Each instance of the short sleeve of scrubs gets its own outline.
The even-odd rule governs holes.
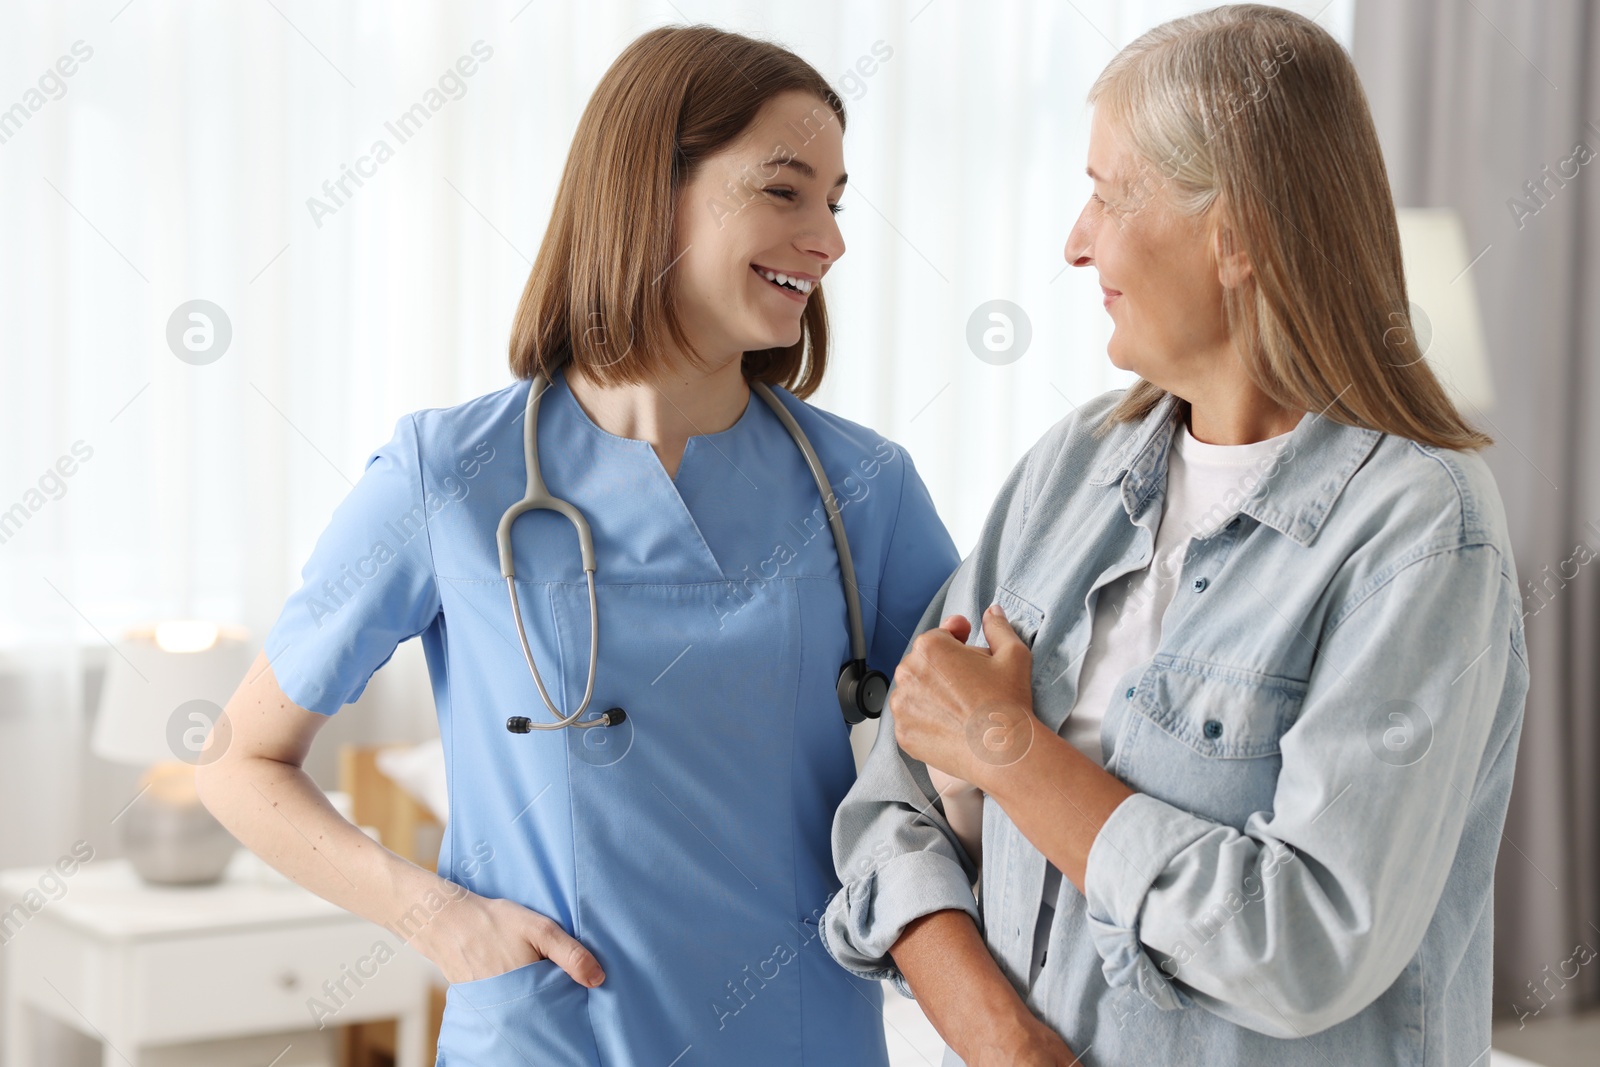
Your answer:
[[[392,438],[369,457],[362,477],[334,512],[302,570],[303,585],[290,596],[266,638],[264,649],[281,689],[297,706],[328,716],[360,697],[373,673],[387,662],[400,642],[428,628],[441,609],[426,520],[438,504],[424,488],[414,417],[407,415],[398,420]]]

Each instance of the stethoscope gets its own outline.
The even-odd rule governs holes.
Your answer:
[[[498,524],[497,541],[501,570],[507,586],[521,648],[544,705],[557,721],[537,724],[524,715],[507,718],[507,730],[514,733],[577,727],[614,726],[626,720],[625,710],[613,707],[594,719],[579,721],[592,699],[596,675],[598,639],[598,617],[595,584],[596,563],[590,527],[578,507],[550,495],[543,481],[538,458],[537,418],[540,401],[550,382],[545,374],[535,373],[530,384],[525,412],[524,445],[527,479],[525,497],[507,509]],[[511,532],[515,519],[528,510],[552,510],[566,517],[576,529],[587,587],[590,621],[590,642],[586,688],[579,706],[569,715],[563,715],[551,700],[534,661],[525,631],[515,579]],[[850,659],[842,666],[835,689],[848,726],[882,715],[890,683],[883,672],[867,669],[865,636],[853,563],[840,510],[815,450],[792,415],[763,382],[749,384],[778,417],[804,457],[824,503],[840,567],[850,634]]]

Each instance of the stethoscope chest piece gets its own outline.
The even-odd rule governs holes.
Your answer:
[[[619,725],[626,720],[627,716],[625,710],[619,707],[609,709],[595,720],[586,721],[582,725],[598,725],[607,727]],[[507,719],[506,726],[508,732],[519,734],[526,734],[537,728],[530,718],[526,716],[512,716]]]
[[[853,726],[869,718],[879,718],[885,708],[890,682],[884,672],[868,669],[864,660],[852,660],[843,666],[837,684],[837,693],[846,723]]]

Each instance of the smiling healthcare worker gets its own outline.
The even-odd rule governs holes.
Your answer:
[[[848,723],[874,711],[913,625],[959,560],[909,457],[877,434],[801,402],[821,382],[828,338],[820,279],[845,250],[834,215],[843,186],[843,105],[813,68],[780,47],[703,27],[656,29],[630,44],[603,78],[579,123],[545,238],[519,306],[510,349],[516,383],[463,404],[404,415],[322,534],[255,667],[226,709],[233,740],[199,772],[203,800],[244,843],[305,887],[392,930],[434,961],[451,981],[439,1043],[439,1066],[886,1064],[880,985],[848,974],[824,953],[816,925],[838,884],[828,841],[834,811],[855,778]],[[401,640],[422,636],[446,755],[450,808],[436,876],[403,861],[339,817],[300,768],[317,728],[362,690]]]

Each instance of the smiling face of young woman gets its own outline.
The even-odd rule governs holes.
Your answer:
[[[1064,254],[1071,265],[1096,268],[1114,330],[1107,349],[1112,364],[1188,399],[1231,350],[1222,308],[1224,281],[1237,285],[1249,271],[1236,260],[1221,263],[1213,253],[1210,212],[1195,216],[1181,214],[1171,202],[1159,167],[1137,158],[1113,121],[1099,108],[1092,118],[1087,169],[1095,189],[1068,237]]]
[[[712,365],[723,365],[747,352],[792,346],[802,338],[802,315],[820,280],[846,250],[835,216],[846,184],[840,124],[827,104],[806,92],[785,92],[767,102],[740,138],[703,161],[679,194],[675,237],[677,258],[669,271],[682,324],[702,356]]]

